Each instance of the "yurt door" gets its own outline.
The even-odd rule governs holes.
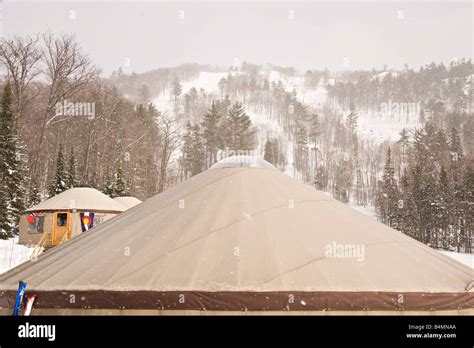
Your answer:
[[[53,227],[52,240],[52,245],[57,245],[67,239],[66,236],[69,230],[70,222],[70,214],[67,212],[55,212],[54,215]]]

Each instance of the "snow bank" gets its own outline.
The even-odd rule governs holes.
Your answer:
[[[26,261],[29,259],[34,248],[32,246],[31,248],[18,244],[18,237],[17,237],[6,240],[0,240],[0,274],[5,272],[12,268],[13,268]]]
[[[462,253],[455,252],[449,251],[440,251],[440,252],[461,263],[462,263],[471,268],[474,269],[474,254]]]

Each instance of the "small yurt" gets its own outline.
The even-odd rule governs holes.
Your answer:
[[[0,313],[11,314],[20,280],[27,283],[26,296],[37,295],[32,314],[94,315],[99,314],[293,314],[315,315],[344,314],[474,314],[474,270],[413,239],[282,173],[268,163],[241,156],[218,163],[210,169],[143,202],[138,209],[131,209],[86,233],[40,256],[36,262],[27,262],[0,276]],[[71,295],[80,300],[70,301]]]
[[[64,241],[76,236],[109,219],[126,210],[123,205],[95,189],[87,187],[75,187],[67,190],[40,203],[30,208],[23,212],[20,218],[19,231],[19,244],[30,245],[37,245],[41,242],[45,248],[58,245]]]
[[[121,204],[125,207],[125,210],[129,209],[143,202],[132,196],[118,196],[120,197],[116,197],[113,199]]]

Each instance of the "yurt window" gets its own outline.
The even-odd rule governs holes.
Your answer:
[[[58,213],[57,216],[57,226],[67,226],[67,213]]]
[[[44,215],[43,215],[32,214],[28,216],[28,233],[31,234],[42,234],[44,230]]]

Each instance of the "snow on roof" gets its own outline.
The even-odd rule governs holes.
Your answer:
[[[97,211],[112,211],[121,212],[126,210],[123,205],[95,189],[86,187],[78,187],[69,189],[38,204],[26,210],[26,212],[44,210],[64,210],[73,209]]]

